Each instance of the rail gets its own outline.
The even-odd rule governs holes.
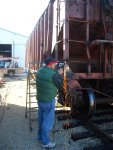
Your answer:
[[[94,125],[95,124],[88,120],[89,121],[86,121],[82,120],[86,128],[90,129],[94,132],[96,136],[100,138],[103,142],[106,142],[110,144],[113,143],[113,137],[110,135],[106,133],[104,132],[106,131],[101,130],[98,126]]]

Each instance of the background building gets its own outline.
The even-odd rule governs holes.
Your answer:
[[[4,29],[0,28],[0,57],[19,57],[18,65],[21,67],[25,67],[25,58],[26,42],[28,38],[28,37],[21,35],[17,33],[12,32]]]

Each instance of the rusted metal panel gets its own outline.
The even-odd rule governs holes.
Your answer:
[[[44,59],[44,15],[43,13],[42,20],[41,25],[42,23],[41,27],[42,33],[41,31],[42,36],[41,47],[42,45],[42,50],[41,59],[41,63]]]
[[[38,43],[39,45],[38,41],[38,37],[39,39],[38,34],[38,23],[36,26],[36,60],[35,60],[37,63],[38,59]],[[40,68],[39,67],[38,63],[36,66],[36,69]]]
[[[51,51],[52,45],[52,37],[53,23],[53,4],[50,3],[48,7],[48,23],[47,36],[47,44],[46,48],[48,55],[50,55],[52,50]]]
[[[35,54],[34,47],[34,32],[33,30],[32,34],[31,38],[32,36],[31,41],[31,50],[32,58],[31,62],[34,62],[34,52]],[[32,69],[35,69],[35,66],[33,64],[31,65]]]
[[[100,0],[89,0],[89,17],[90,21],[96,21],[97,22],[101,20],[102,18],[102,1]]]
[[[102,1],[98,0],[68,0],[64,1],[60,0],[51,0],[47,8],[40,18],[30,37],[26,47],[27,51],[26,56],[26,60],[31,61],[37,61],[41,62],[48,56],[52,55],[59,59],[69,59],[70,66],[74,72],[81,73],[87,72],[89,64],[91,64],[92,73],[99,73],[103,71],[104,74],[107,74],[109,72],[105,69],[108,67],[108,54],[102,52],[106,49],[109,53],[112,45],[111,41],[113,40],[113,22],[109,15],[105,11],[102,7],[103,7]],[[113,62],[113,58],[111,56],[109,62]],[[103,50],[101,50],[101,43],[103,43]],[[105,68],[102,68],[102,64],[104,64]],[[97,43],[95,43],[96,40],[100,41]],[[56,27],[56,31],[52,29]],[[92,77],[96,78],[96,74]],[[55,56],[55,50],[57,51]],[[56,23],[54,22],[56,18]],[[110,54],[113,55],[113,52]],[[105,41],[108,40],[108,42]],[[57,5],[57,10],[56,8]]]
[[[26,50],[25,63],[26,63],[25,66],[28,67],[29,58],[30,50],[30,38],[29,38],[26,44]]]
[[[34,48],[35,54],[34,59],[36,63],[37,57],[37,43],[36,45],[37,41],[37,29],[36,27],[34,34]],[[35,71],[37,69],[37,65],[35,63]]]
[[[101,6],[102,4],[100,0],[91,0],[88,2],[87,0],[85,1],[81,0],[77,0],[75,1],[68,1],[69,5],[68,13],[70,17],[81,19],[85,19],[87,14],[86,13],[86,8],[88,3],[89,7],[89,20],[92,21],[99,21],[101,18],[101,13],[102,15],[101,10]]]
[[[30,59],[29,58],[30,62],[29,60],[30,63],[33,59],[33,55],[32,46],[32,35],[30,38],[30,57],[29,55]]]
[[[72,17],[81,19],[85,19],[86,15],[85,8],[87,4],[88,3],[81,1],[83,0],[77,0],[76,2],[72,1],[74,2],[68,2],[69,8],[68,10],[67,10],[70,17]]]
[[[44,14],[44,60],[46,56],[46,54],[47,48],[46,50],[47,42],[47,32],[48,18],[48,9],[47,9]]]
[[[41,62],[42,58],[42,53],[43,49],[42,44],[42,16],[40,19],[40,53],[39,62]]]
[[[37,48],[38,55],[38,59],[37,60],[39,63],[40,59],[40,20],[38,23],[38,32],[37,30],[38,34],[37,32],[38,36],[37,42],[38,44],[38,50]],[[38,66],[39,68],[39,65]]]
[[[33,33],[31,36],[30,43],[30,63],[33,62],[34,49],[33,48],[33,35],[32,37]],[[31,68],[33,69],[34,68],[32,63]]]
[[[38,62],[42,62],[46,57],[50,56],[51,52],[52,44],[52,37],[53,21],[53,2],[54,1],[50,2],[47,8],[40,18],[38,22],[30,36],[30,48],[25,49],[27,50],[26,56],[27,58],[25,59],[29,60],[29,62],[37,61]],[[29,56],[28,54],[29,52]]]

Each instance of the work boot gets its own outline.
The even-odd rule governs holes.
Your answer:
[[[51,142],[52,143],[50,143],[46,145],[42,144],[42,148],[54,148],[56,144]]]

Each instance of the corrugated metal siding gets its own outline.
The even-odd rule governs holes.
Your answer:
[[[53,21],[53,3],[49,3],[48,7],[47,8],[40,18],[35,27],[33,31],[30,36],[26,46],[26,62],[42,62],[45,58],[46,57],[50,55],[52,46],[52,37]],[[38,69],[36,67],[36,65],[34,69]],[[40,67],[40,65],[37,66]]]
[[[102,10],[101,1],[97,0],[88,0],[87,4],[85,0],[78,0],[74,1],[69,0],[62,2],[62,5],[60,5],[61,9],[60,13],[60,17],[59,21],[62,21],[59,26],[58,35],[57,40],[59,41],[57,45],[58,49],[58,58],[62,59],[67,57],[73,60],[79,56],[82,56],[87,57],[86,52],[86,45],[87,47],[86,41],[89,42],[96,39],[103,39],[105,38],[105,34],[102,19]],[[57,25],[55,22],[55,18],[57,23],[57,13],[55,13],[56,9],[55,5],[57,5],[57,0],[51,0],[47,8],[40,18],[32,33],[31,34],[26,51],[26,60],[30,62],[42,62],[47,56],[51,55],[52,51],[54,48],[56,40],[55,39],[52,47],[52,43],[53,39],[52,35],[56,36],[55,31],[56,33],[55,28]],[[87,21],[91,22],[90,23],[89,32],[86,28]],[[87,20],[87,5],[89,8],[89,14],[88,12],[89,17]],[[55,51],[53,51],[54,55],[55,57]],[[53,25],[55,26],[53,31]],[[76,41],[81,41],[77,43]],[[35,65],[35,69],[37,69],[36,67]],[[37,66],[40,67],[40,65]],[[63,29],[66,28],[65,30]],[[54,39],[56,38],[55,36]]]

